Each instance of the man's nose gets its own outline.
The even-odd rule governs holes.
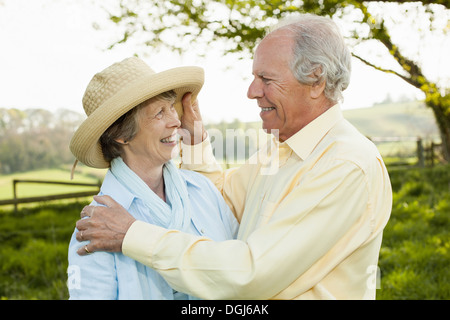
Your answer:
[[[247,97],[250,99],[254,99],[262,97],[263,95],[262,83],[261,82],[259,79],[255,78],[250,85],[247,92]]]

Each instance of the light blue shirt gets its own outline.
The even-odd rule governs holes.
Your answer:
[[[75,239],[75,235],[78,230],[75,229],[70,242],[68,256],[69,261],[68,276],[68,284],[70,299],[157,299],[161,300],[172,299],[187,299],[192,298],[183,293],[175,292],[161,276],[154,270],[120,253],[97,252],[84,256],[79,256],[76,251],[89,242],[79,242]],[[205,236],[215,241],[222,241],[236,238],[238,223],[216,187],[204,176],[192,171],[179,170],[186,183],[191,207],[191,217],[190,234]],[[109,169],[100,190],[100,195],[109,195],[121,205],[138,220],[153,223],[151,214],[140,199],[134,195],[124,186],[119,183]],[[166,200],[170,206],[170,199]]]

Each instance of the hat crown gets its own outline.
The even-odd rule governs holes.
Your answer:
[[[156,73],[143,61],[136,57],[131,57],[119,62],[115,63],[102,71],[94,75],[94,76],[89,83],[83,97],[82,102],[86,115],[88,116],[100,106],[124,87],[125,87],[142,77]]]
[[[147,64],[137,57],[133,57],[114,64],[95,75],[88,85],[82,100],[84,109],[88,117],[79,127],[72,138],[70,144],[70,149],[77,159],[87,165],[96,168],[106,168],[110,165],[104,158],[100,141],[101,135],[118,119],[124,114],[141,103],[166,91],[174,90],[177,97],[174,104],[175,109],[180,117],[183,112],[181,100],[185,93],[190,92],[195,100],[204,83],[204,72],[202,68],[191,66],[173,68],[157,73],[152,70]]]

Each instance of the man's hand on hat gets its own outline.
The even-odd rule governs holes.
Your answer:
[[[187,93],[182,97],[183,114],[181,118],[181,127],[180,134],[183,138],[183,142],[186,144],[192,145],[200,143],[206,138],[207,134],[203,124],[199,106],[198,100],[196,100],[192,103],[191,99],[193,94]]]
[[[132,216],[118,203],[108,196],[95,196],[94,201],[105,206],[87,206],[82,210],[80,215],[82,219],[76,222],[76,226],[78,231],[75,238],[79,241],[90,241],[90,243],[82,247],[78,251],[78,255],[86,255],[97,251],[118,252],[122,252],[122,245],[124,237],[130,226],[137,220]]]

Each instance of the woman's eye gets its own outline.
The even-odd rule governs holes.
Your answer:
[[[155,118],[160,119],[162,119],[163,115],[163,110],[160,110],[155,116]]]

